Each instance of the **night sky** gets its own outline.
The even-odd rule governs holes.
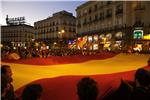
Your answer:
[[[80,5],[86,2],[85,0],[84,1],[82,0],[74,0],[66,1],[58,0],[60,1],[56,0],[55,1],[50,0],[44,1],[40,0],[28,1],[29,0],[21,1],[17,0],[13,1],[9,0],[4,0],[1,2],[2,19],[0,23],[3,25],[6,25],[6,23],[5,19],[7,14],[8,14],[9,18],[16,17],[20,17],[25,16],[26,22],[31,24],[32,25],[33,25],[35,21],[46,19],[48,17],[53,15],[51,14],[58,12],[62,10],[65,10],[69,12],[73,13],[74,16],[76,16],[76,14],[75,9]]]

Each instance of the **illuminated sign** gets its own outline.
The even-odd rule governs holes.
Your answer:
[[[102,34],[98,37],[101,39],[105,37],[104,36],[106,35]]]
[[[145,40],[150,40],[150,34],[146,35],[144,37]]]
[[[94,35],[94,41],[98,41],[98,35]]]
[[[8,18],[8,14],[6,17],[6,21],[7,25],[13,25],[24,24],[25,22],[25,17],[18,17],[12,18]]]
[[[93,44],[93,50],[98,50],[98,44]]]
[[[134,30],[134,37],[132,38],[137,39],[142,39],[143,37],[143,30]]]
[[[87,41],[87,36],[84,36],[83,39],[86,43]]]
[[[89,42],[92,42],[93,39],[92,36],[89,36],[88,39]]]
[[[112,38],[112,34],[110,33],[109,32],[106,36],[107,39],[111,39]]]

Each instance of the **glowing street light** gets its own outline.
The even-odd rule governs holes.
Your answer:
[[[62,28],[62,30],[58,32],[60,38],[62,38],[63,33],[65,33],[65,32]]]
[[[62,30],[60,31],[63,33],[66,31]]]
[[[56,45],[58,43],[55,42],[52,44]]]
[[[46,46],[47,49],[49,49],[49,46]]]
[[[16,50],[16,47],[13,47],[14,50]]]
[[[0,48],[4,47],[3,46],[3,44],[0,44]]]
[[[32,41],[33,43],[35,39],[32,39]]]

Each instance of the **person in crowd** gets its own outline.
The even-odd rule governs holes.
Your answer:
[[[77,93],[79,97],[80,100],[97,100],[98,92],[97,82],[92,79],[88,77],[84,77],[86,78],[82,78],[78,83],[77,86]]]
[[[148,66],[150,66],[150,57],[148,60]]]
[[[15,95],[13,85],[11,84],[13,80],[12,77],[12,71],[9,65],[2,65],[1,68],[1,74],[2,76],[6,76],[8,80],[10,87],[7,91],[6,96],[7,99],[10,100],[16,100],[17,99]]]
[[[22,98],[22,100],[40,100],[41,98],[42,90],[42,86],[39,84],[28,84],[24,89],[21,96]]]
[[[1,100],[9,100],[6,95],[8,90],[9,90],[9,86],[10,88],[8,78],[6,75],[1,75]]]
[[[136,86],[133,91],[131,98],[131,100],[150,100],[150,73],[146,70],[143,68],[141,68],[137,70],[135,74],[135,82]]]
[[[118,89],[117,90],[113,90],[105,96],[102,100],[130,100],[130,97],[133,89],[132,85],[130,85],[128,81],[122,80],[121,79],[121,83]]]

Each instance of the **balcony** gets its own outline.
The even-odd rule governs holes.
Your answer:
[[[84,22],[83,25],[86,25],[88,23]]]
[[[144,23],[140,21],[136,21],[133,26],[136,27],[143,27],[144,25]]]
[[[98,10],[98,6],[96,5],[95,4],[94,11],[97,11]]]
[[[106,5],[108,6],[109,5],[113,2],[111,1],[107,1]]]
[[[102,21],[104,20],[104,15],[103,17],[99,17],[99,20]]]
[[[92,21],[94,22],[98,22],[98,18],[96,18]]]
[[[140,5],[134,8],[136,9],[133,10],[137,11],[141,11],[145,10],[145,6],[142,6]]]
[[[88,12],[89,14],[93,12],[92,11],[91,8]]]
[[[116,15],[124,14],[123,13],[123,9],[120,9],[116,10]]]
[[[81,27],[81,24],[77,24],[77,27]]]
[[[106,18],[111,18],[112,16],[111,12],[110,14],[108,14],[107,13]]]

